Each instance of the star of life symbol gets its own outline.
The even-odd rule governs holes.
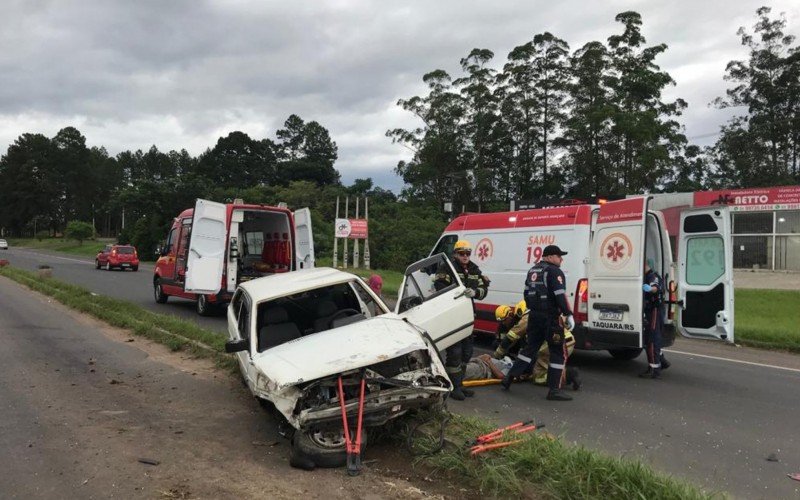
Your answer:
[[[606,257],[610,259],[614,262],[616,262],[624,257],[626,248],[618,240],[614,240],[612,244],[608,245]]]
[[[476,251],[475,253],[478,260],[482,262],[486,261],[492,257],[493,253],[493,245],[491,240],[487,238],[484,238],[478,242],[476,246]]]
[[[625,234],[617,232],[606,237],[603,241],[600,247],[600,255],[602,264],[607,268],[613,270],[618,270],[626,266],[631,259],[634,250],[631,241]]]

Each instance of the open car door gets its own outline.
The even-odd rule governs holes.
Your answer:
[[[294,212],[296,265],[295,270],[313,268],[315,264],[314,248],[310,208],[303,208]]]
[[[620,347],[642,348],[643,294],[642,290],[645,247],[645,230],[649,197],[637,197],[609,202],[601,206],[594,221],[592,240],[590,246],[588,278],[589,283],[588,312],[589,327],[593,341],[599,344],[609,344]]]
[[[730,233],[730,215],[728,209],[722,207],[685,210],[681,215],[678,251],[679,268],[677,273],[678,277],[678,299],[682,306],[678,309],[677,324],[680,333],[687,337],[723,340],[734,343],[734,304],[732,243]]]
[[[449,259],[443,254],[437,254],[412,264],[407,269],[401,286],[396,309],[396,313],[416,326],[425,330],[440,352],[471,334],[474,320],[472,300],[464,295],[465,290]]]
[[[226,215],[226,205],[206,200],[198,199],[194,209],[185,279],[185,291],[200,294],[216,294],[221,288],[227,238]]]

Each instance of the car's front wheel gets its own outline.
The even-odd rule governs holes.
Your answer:
[[[98,271],[101,267],[99,260],[96,259],[95,262],[95,267]]]
[[[337,430],[317,431],[295,431],[292,441],[292,452],[294,457],[300,458],[312,461],[316,466],[326,468],[334,468],[346,465],[347,457],[343,428]],[[367,443],[367,434],[366,429],[362,429],[361,453],[363,453]],[[355,439],[354,432],[350,439]]]
[[[110,262],[111,261],[107,261],[106,265],[105,266],[105,270],[107,271],[111,271],[112,269]]]
[[[168,299],[168,295],[163,291],[163,287],[159,278],[154,281],[154,294],[155,302],[161,304],[166,303]]]
[[[198,296],[196,303],[196,310],[199,315],[204,316],[211,316],[214,312],[214,305],[208,302],[207,296],[202,294]]]

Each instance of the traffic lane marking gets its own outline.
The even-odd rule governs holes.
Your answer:
[[[662,350],[666,352],[698,357],[743,364],[767,368],[771,368],[799,373],[800,373],[800,369],[792,368],[781,366],[755,362],[734,359],[702,354],[667,349]]]

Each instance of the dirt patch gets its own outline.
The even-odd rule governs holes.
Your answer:
[[[751,271],[743,270],[734,270],[734,288],[757,289],[800,290],[800,273],[794,272]]]
[[[71,496],[121,496],[127,498],[426,498],[464,497],[468,492],[440,480],[435,474],[414,467],[406,455],[394,445],[378,444],[366,451],[364,472],[356,478],[348,477],[343,469],[319,469],[308,473],[288,466],[289,442],[277,434],[275,423],[234,376],[214,367],[211,361],[188,356],[70,309],[45,296],[34,293],[38,311],[47,309],[60,319],[60,328],[39,327],[42,335],[53,333],[58,340],[47,342],[54,352],[32,368],[26,379],[27,388],[17,395],[38,413],[37,425],[49,430],[31,443],[30,449],[40,453],[51,472],[69,479],[60,494]],[[20,295],[34,294],[20,287]],[[66,350],[57,350],[61,342]]]

